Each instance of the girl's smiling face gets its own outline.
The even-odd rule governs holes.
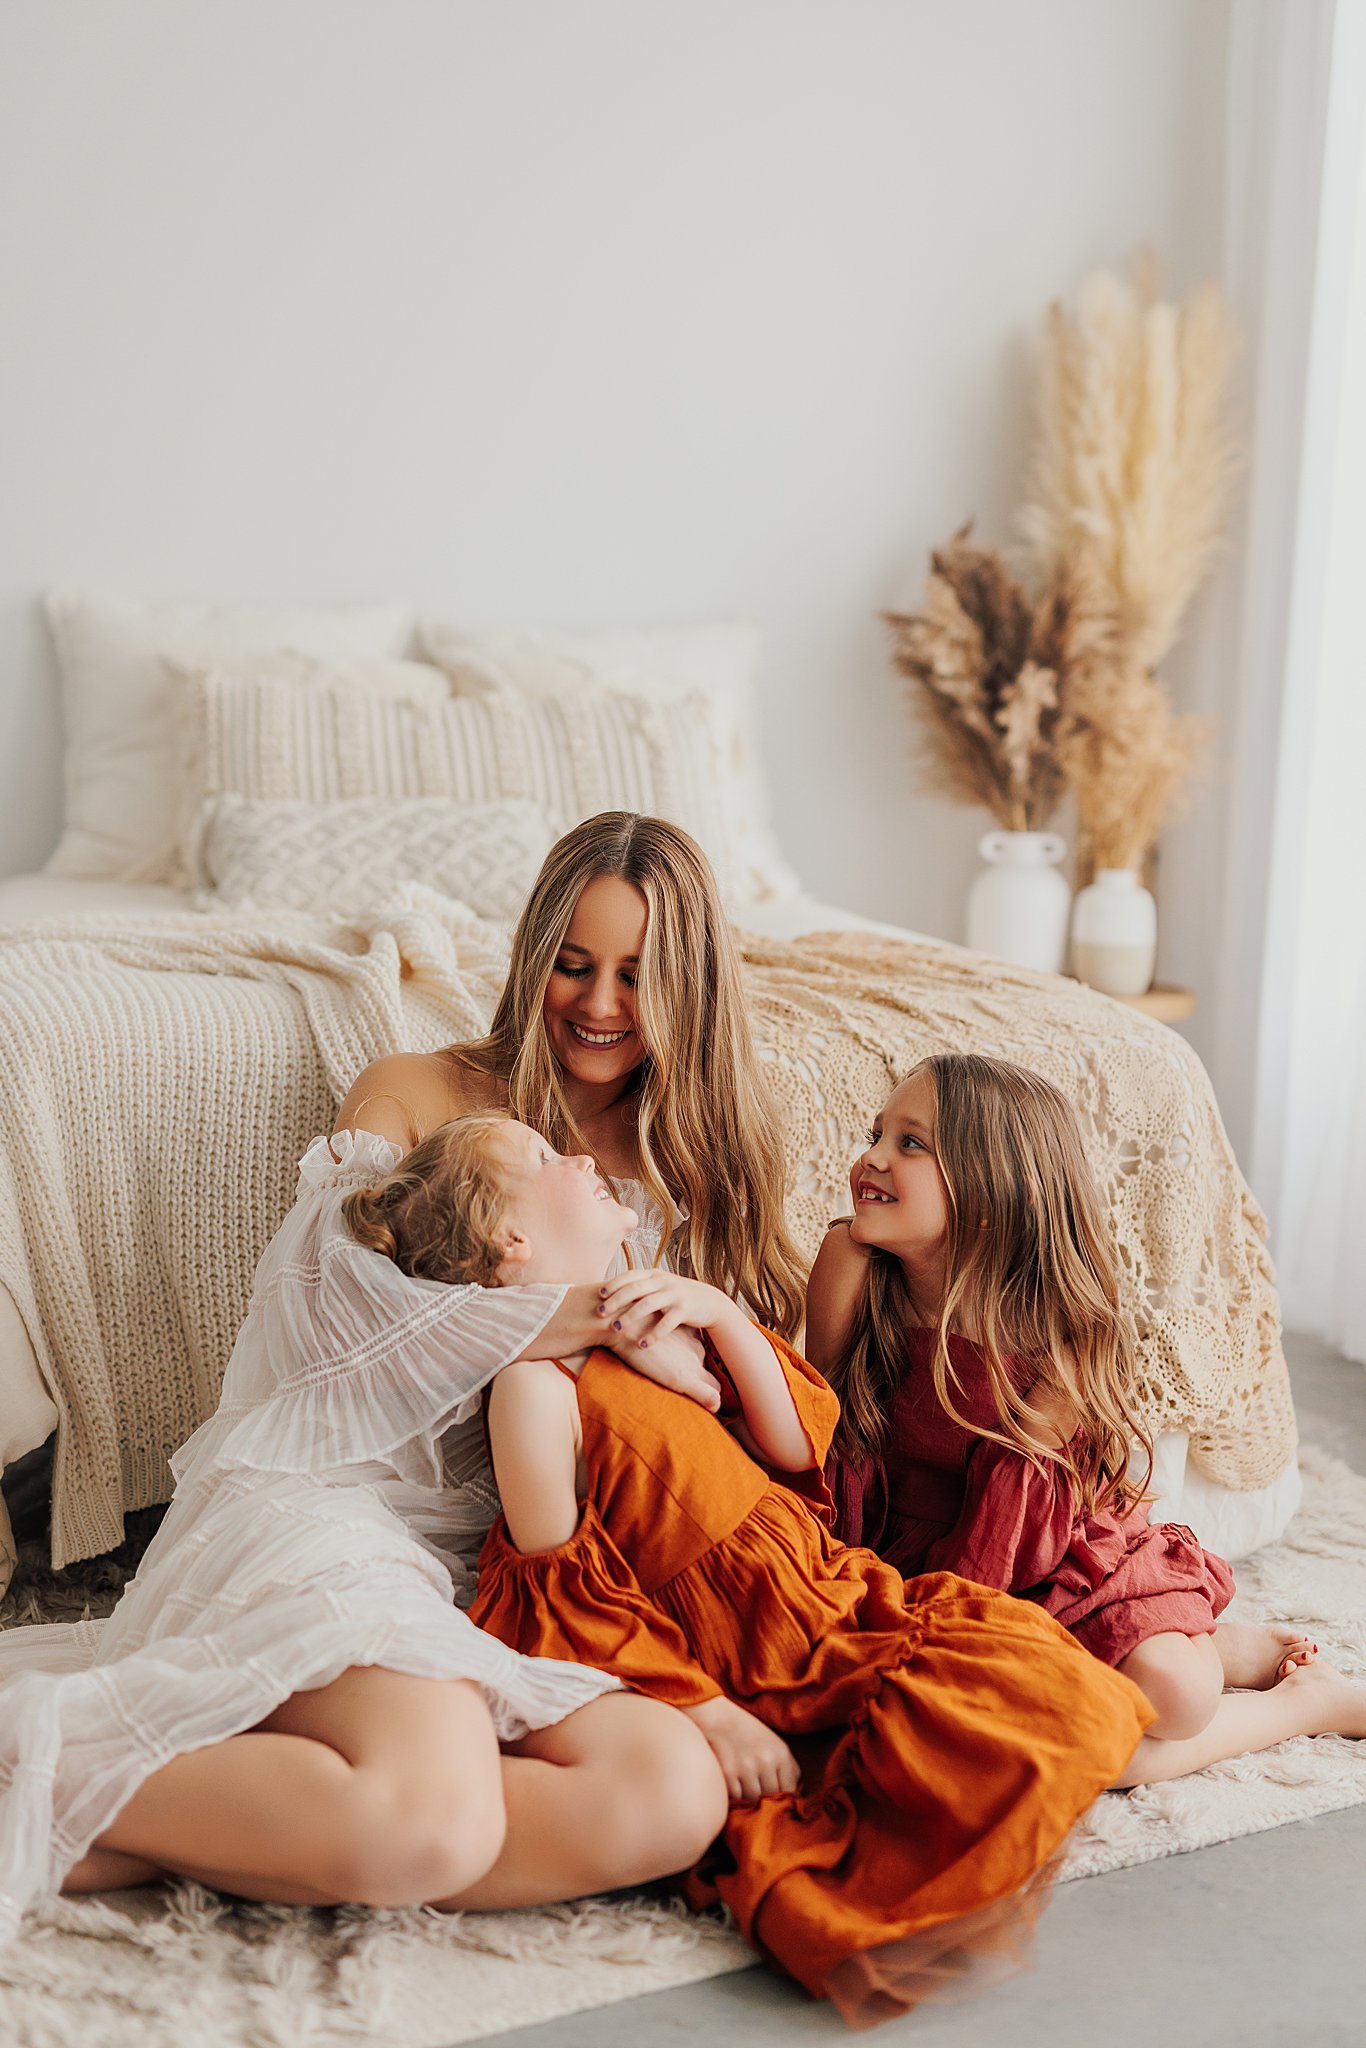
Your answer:
[[[615,875],[601,875],[583,887],[552,968],[543,1003],[544,1026],[553,1056],[566,1076],[588,1087],[620,1088],[647,1056],[636,1026],[636,982],[649,912],[644,895],[632,884]]]
[[[931,1257],[946,1248],[950,1222],[949,1196],[934,1149],[934,1089],[928,1073],[915,1073],[895,1089],[874,1124],[868,1142],[849,1175],[855,1213],[849,1232],[856,1242],[885,1250],[909,1261]]]
[[[506,1259],[509,1280],[576,1284],[601,1278],[627,1233],[639,1222],[635,1210],[617,1202],[588,1154],[569,1157],[559,1154],[532,1128],[512,1120],[496,1134],[502,1180],[508,1197],[503,1220],[511,1240]]]

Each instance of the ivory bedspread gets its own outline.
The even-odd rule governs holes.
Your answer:
[[[169,1495],[168,1456],[212,1410],[260,1253],[288,1207],[300,1156],[362,1064],[395,1046],[431,1047],[481,1030],[506,971],[506,934],[419,888],[367,921],[348,927],[283,915],[266,924],[168,914],[115,926],[49,925],[0,940],[0,1281],[16,1300],[59,1413],[52,1532],[54,1562],[97,1553],[121,1539],[123,1512]],[[1202,1067],[1181,1039],[1158,1024],[1076,984],[987,962],[951,946],[842,934],[744,944],[758,1038],[783,1115],[791,1173],[790,1218],[809,1257],[829,1217],[846,1209],[847,1162],[889,1084],[924,1051],[953,1044],[1021,1059],[1056,1080],[1076,1104],[1110,1203],[1144,1362],[1143,1402],[1154,1425],[1191,1431],[1191,1458],[1215,1481],[1238,1490],[1267,1484],[1294,1456],[1294,1427],[1263,1221],[1236,1166]]]

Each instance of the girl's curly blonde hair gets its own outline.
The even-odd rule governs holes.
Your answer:
[[[346,1225],[359,1243],[388,1257],[406,1274],[454,1284],[493,1285],[506,1248],[504,1224],[509,1198],[503,1172],[490,1140],[512,1120],[503,1113],[484,1113],[459,1117],[432,1130],[386,1179],[372,1187],[351,1192],[341,1206]]]

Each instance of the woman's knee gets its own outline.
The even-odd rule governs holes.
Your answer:
[[[500,1779],[496,1766],[491,1777],[441,1775],[417,1783],[378,1772],[358,1772],[355,1796],[339,1834],[333,1884],[338,1896],[356,1904],[393,1907],[419,1905],[466,1891],[488,1873],[502,1851],[507,1826]]]
[[[380,1672],[363,1693],[364,1721],[350,1730],[351,1767],[347,1798],[341,1802],[335,1839],[337,1895],[365,1905],[419,1905],[468,1888],[486,1874],[501,1853],[506,1827],[499,1748],[483,1694],[471,1681],[395,1680],[394,1675]]]
[[[1223,1687],[1222,1667],[1211,1637],[1191,1638],[1166,1634],[1142,1642],[1119,1667],[1145,1694],[1158,1717],[1148,1731],[1148,1737],[1165,1740],[1185,1740],[1202,1732],[1214,1715]]]

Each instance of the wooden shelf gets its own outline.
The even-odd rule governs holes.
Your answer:
[[[1196,1010],[1196,997],[1194,991],[1184,988],[1155,985],[1144,994],[1117,999],[1161,1021],[1168,1023],[1180,1022],[1190,1018]]]

